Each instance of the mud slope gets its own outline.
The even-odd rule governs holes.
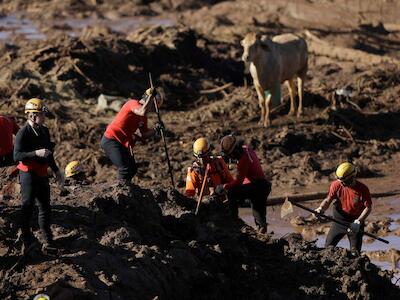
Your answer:
[[[304,242],[300,236],[295,235],[279,240],[258,236],[251,228],[240,221],[231,219],[227,213],[227,208],[220,203],[209,203],[202,206],[198,218],[193,214],[194,202],[171,190],[135,188],[122,190],[105,184],[74,188],[68,196],[61,198],[53,193],[53,231],[60,248],[59,255],[55,257],[37,254],[32,258],[20,263],[12,272],[7,272],[18,259],[18,244],[12,244],[16,231],[15,223],[19,207],[12,205],[3,209],[1,220],[1,252],[5,253],[10,248],[8,254],[0,259],[0,276],[2,280],[1,299],[8,299],[32,297],[35,293],[45,292],[56,299],[152,299],[215,299],[225,298],[246,299],[370,299],[397,299],[400,295],[400,290],[391,284],[389,275],[370,263],[368,257],[352,258],[348,251],[329,248],[324,250],[318,249],[311,243]]]

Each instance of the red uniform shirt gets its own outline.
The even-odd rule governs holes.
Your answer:
[[[224,189],[228,190],[233,187],[243,184],[248,184],[257,179],[264,178],[266,177],[263,171],[260,163],[255,151],[246,145],[243,145],[243,153],[237,164],[237,178],[233,181],[224,185]]]
[[[342,210],[346,213],[356,218],[360,216],[363,210],[367,207],[371,207],[372,203],[370,193],[368,187],[362,183],[356,180],[354,187],[343,186],[339,180],[335,180],[331,185],[329,191],[328,197],[332,199],[336,199],[341,203],[339,203]]]
[[[205,195],[210,195],[210,187],[214,188],[221,184],[227,183],[232,181],[233,179],[226,164],[222,158],[218,157],[211,157],[210,168],[208,172],[208,180],[205,187]],[[194,164],[194,166],[188,168],[186,180],[186,187],[185,192],[188,197],[193,197],[197,191],[195,190],[200,191],[203,182],[204,172],[206,170],[200,171],[200,167]]]
[[[136,115],[132,110],[136,108],[140,108],[142,106],[138,100],[132,99],[125,103],[112,122],[108,126],[104,134],[107,138],[116,140],[126,147],[134,146],[134,141],[132,137],[135,133],[138,128],[142,132],[143,132],[148,130],[147,125],[147,116],[142,116]]]
[[[14,135],[18,132],[19,128],[14,119],[2,116],[0,116],[0,156],[3,156],[8,154],[12,152],[13,148],[13,133]]]

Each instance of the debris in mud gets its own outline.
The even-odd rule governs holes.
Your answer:
[[[228,209],[222,204],[205,203],[199,216],[194,215],[194,202],[173,190],[129,188],[119,190],[113,186],[101,184],[74,189],[74,198],[81,199],[79,206],[66,206],[63,199],[53,195],[53,230],[60,254],[56,259],[38,254],[14,271],[9,281],[3,283],[1,298],[8,299],[15,297],[32,297],[36,291],[44,292],[51,297],[66,295],[88,299],[107,298],[110,294],[119,299],[134,298],[172,298],[179,299],[190,298],[197,299],[225,297],[264,299],[272,295],[283,298],[300,298],[305,299],[327,295],[352,298],[369,297],[374,300],[383,292],[386,299],[400,295],[400,291],[391,285],[389,275],[381,271],[364,257],[354,259],[347,250],[330,248],[323,250],[295,235],[291,235],[285,240],[265,239],[241,221],[230,219]],[[8,207],[3,213],[4,225],[15,223],[18,207]],[[14,250],[1,263],[1,275],[5,272],[18,257]],[[1,226],[10,230],[0,232],[2,240],[13,238],[15,227]],[[89,192],[95,196],[87,197]]]

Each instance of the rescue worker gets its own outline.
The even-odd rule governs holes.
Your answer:
[[[233,181],[233,178],[230,173],[227,166],[222,157],[211,156],[211,146],[207,139],[202,137],[196,140],[193,145],[193,153],[196,158],[191,167],[188,168],[186,180],[186,187],[185,192],[187,197],[194,197],[196,193],[199,194],[201,189],[205,174],[206,166],[209,165],[209,169],[205,188],[204,195],[214,195],[218,198],[223,198],[223,184]]]
[[[350,244],[350,248],[353,255],[359,255],[361,250],[364,225],[365,220],[372,210],[372,205],[371,196],[368,187],[356,179],[357,170],[355,165],[349,162],[344,162],[337,167],[335,174],[337,179],[330,186],[329,192],[326,199],[324,199],[316,211],[323,214],[333,202],[333,217],[337,220],[349,225],[347,227],[334,222],[326,238],[325,247],[331,245],[336,246],[341,239],[347,234]]]
[[[140,100],[132,99],[126,102],[113,120],[106,129],[101,141],[101,146],[105,153],[110,159],[114,165],[118,168],[118,185],[123,186],[131,184],[131,180],[137,171],[137,168],[133,152],[133,148],[138,140],[143,142],[165,127],[160,123],[156,123],[154,129],[149,129],[148,124],[147,113],[155,111],[154,96],[156,100],[159,108],[162,105],[164,97],[162,90],[158,88],[155,92],[150,88],[146,92],[144,97]]]
[[[238,205],[244,202],[245,199],[249,199],[251,203],[252,212],[259,232],[264,234],[267,232],[266,213],[266,202],[271,190],[271,184],[266,178],[258,158],[254,150],[247,145],[244,145],[243,141],[238,141],[236,137],[232,135],[227,135],[222,138],[220,143],[222,155],[237,162],[237,176],[235,180],[228,183],[224,184],[223,188],[227,191],[227,195],[230,209],[233,217],[238,218]]]
[[[84,173],[80,162],[78,161],[73,161],[69,163],[68,163],[65,169],[65,175],[66,181],[65,185],[70,185],[68,186],[75,185],[88,185],[89,183],[87,182],[85,173]]]
[[[14,118],[4,116],[0,116],[0,167],[5,167],[9,166],[14,165],[13,152],[13,135],[16,135],[19,129],[19,127],[16,122]]]
[[[21,191],[21,219],[20,224],[22,232],[22,238],[25,252],[35,244],[35,240],[31,230],[30,220],[34,209],[35,198],[39,206],[38,223],[44,239],[43,250],[54,250],[53,236],[50,227],[51,216],[50,195],[50,189],[47,171],[49,165],[55,174],[61,189],[64,189],[64,177],[55,162],[53,155],[54,147],[54,143],[51,142],[48,128],[43,125],[45,120],[45,115],[47,108],[42,100],[35,98],[28,100],[25,106],[25,113],[27,117],[27,124],[18,131],[15,141],[14,154],[14,160],[19,162],[18,166]]]

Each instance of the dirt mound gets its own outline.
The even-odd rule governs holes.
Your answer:
[[[91,187],[77,187],[66,199],[53,195],[53,230],[60,254],[55,257],[38,254],[16,266],[12,272],[7,272],[18,259],[18,245],[11,244],[16,232],[17,206],[2,207],[1,253],[9,252],[0,259],[1,277],[7,276],[7,280],[2,282],[1,297],[6,299],[31,297],[41,291],[59,299],[92,299],[111,297],[115,299],[151,299],[155,297],[162,299],[214,299],[224,297],[263,299],[317,299],[321,297],[357,299],[395,299],[400,296],[400,291],[390,283],[390,276],[376,267],[365,257],[353,258],[348,251],[330,248],[323,250],[317,249],[313,243],[305,243],[298,234],[290,236],[286,239],[276,240],[257,235],[252,229],[240,221],[231,219],[224,204],[218,202],[204,203],[197,218],[193,212],[196,203],[173,190],[129,188],[120,190],[112,186],[98,184]]]
[[[168,100],[166,104],[166,109],[181,109],[189,106],[195,101],[206,100],[198,92],[204,89],[211,88],[232,81],[237,83],[241,81],[242,66],[231,58],[220,55],[215,51],[211,52],[207,47],[208,40],[201,38],[192,30],[174,27],[164,28],[159,26],[137,32],[129,36],[128,40],[112,35],[107,35],[107,31],[101,37],[94,37],[88,32],[80,39],[68,37],[59,38],[43,43],[39,42],[19,47],[3,48],[1,61],[7,66],[7,71],[2,74],[2,84],[0,88],[6,96],[15,96],[25,98],[37,96],[55,100],[72,98],[79,99],[97,97],[100,93],[128,97],[141,97],[137,93],[146,89],[149,85],[147,72],[151,72],[156,84],[165,88]],[[220,43],[219,50],[230,47]],[[203,47],[197,45],[203,43]]]

